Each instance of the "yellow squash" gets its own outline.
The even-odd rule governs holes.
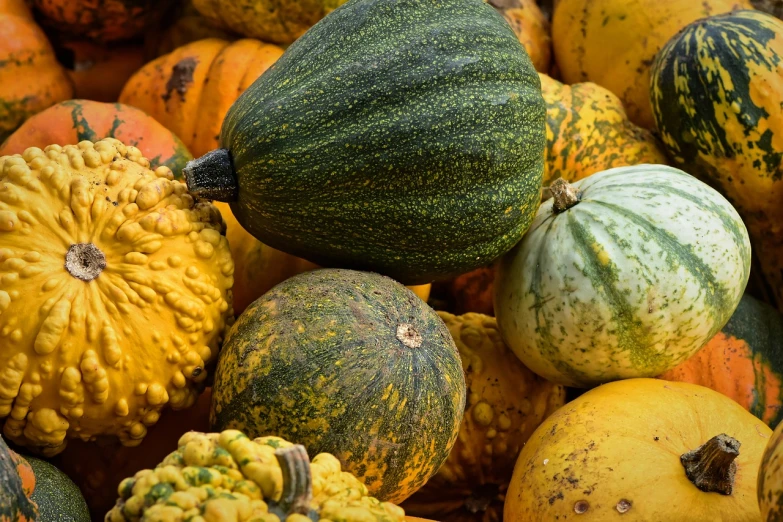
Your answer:
[[[548,187],[557,177],[573,182],[606,169],[644,163],[657,163],[666,164],[666,156],[653,135],[630,121],[620,100],[610,91],[594,83],[589,82],[566,85],[543,74],[538,73],[541,80],[541,91],[546,102],[546,161],[544,165],[544,186]]]
[[[100,435],[115,435],[126,445],[138,444],[165,405],[183,409],[194,402],[206,376],[206,365],[214,358],[232,315],[231,296],[233,265],[219,212],[207,201],[196,202],[166,166],[151,171],[139,150],[111,138],[92,143],[87,141],[63,147],[29,148],[21,155],[0,157],[0,402],[0,418],[5,418],[4,433],[13,441],[53,454],[64,448],[66,436],[87,439]]]
[[[535,0],[486,0],[502,13],[524,47],[531,59],[536,70],[545,72],[549,70],[551,63],[551,48],[550,25],[548,20],[541,10]]]
[[[599,386],[589,391],[560,409],[540,425],[520,454],[506,499],[504,518],[505,522],[572,520],[600,522],[616,520],[640,522],[664,521],[691,522],[758,522],[760,517],[756,494],[756,481],[763,453],[772,432],[765,424],[732,400],[710,389],[696,385],[652,379],[630,379]]]
[[[511,478],[516,458],[530,436],[543,420],[564,404],[565,392],[563,387],[547,381],[526,368],[502,340],[494,317],[473,313],[457,316],[444,312],[437,312],[446,324],[459,351],[466,378],[467,404],[457,440],[446,462],[434,477],[402,504],[406,512],[444,522],[466,519],[473,515],[475,520],[493,521],[502,518],[503,499]]]
[[[341,470],[340,462],[330,453],[319,453],[310,461],[304,447],[273,436],[251,439],[235,429],[218,433],[188,432],[180,438],[178,449],[169,455],[155,468],[140,471],[120,484],[117,504],[106,516],[106,522],[173,522],[177,521],[230,522],[280,522],[336,521],[343,522],[403,522],[404,511],[393,504],[379,501],[369,496],[366,488],[355,476]]]
[[[650,66],[657,52],[672,36],[689,23],[700,18],[741,8],[751,8],[749,0],[558,0],[553,14],[552,31],[554,53],[564,81],[569,84],[588,81],[597,83],[615,93],[623,102],[631,121],[645,128],[652,128],[654,123],[649,98]]]

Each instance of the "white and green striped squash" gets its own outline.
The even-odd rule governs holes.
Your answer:
[[[553,382],[576,387],[588,387],[617,379],[656,376],[690,357],[724,326],[739,303],[749,277],[751,249],[746,227],[731,204],[712,188],[680,170],[662,165],[638,165],[605,170],[570,185],[563,181],[552,184],[553,197],[542,204],[527,236],[499,262],[495,291],[495,313],[505,341],[530,369]],[[565,189],[579,196],[566,204]]]

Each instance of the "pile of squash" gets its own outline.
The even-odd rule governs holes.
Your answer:
[[[783,127],[783,10],[780,2],[740,0],[460,0],[438,1],[380,0],[0,0],[0,438],[0,522],[68,521],[467,522],[586,520],[783,521],[783,142],[775,132]]]

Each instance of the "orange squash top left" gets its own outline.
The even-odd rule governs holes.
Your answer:
[[[30,11],[23,0],[0,0],[0,26],[2,33],[0,40],[0,142],[30,116],[58,102],[72,97],[73,87],[63,68],[57,61],[51,45],[43,31],[37,26]]]

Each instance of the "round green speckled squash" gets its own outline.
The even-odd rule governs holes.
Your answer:
[[[561,179],[552,184],[553,198],[543,203],[527,236],[500,261],[495,283],[495,311],[500,329],[508,345],[530,369],[553,382],[576,387],[587,387],[617,379],[654,376],[672,368],[695,353],[726,324],[740,300],[748,280],[750,267],[750,244],[745,226],[732,206],[715,190],[680,170],[662,165],[641,165],[608,169],[570,185]]]
[[[373,497],[399,503],[423,485],[441,467],[456,439],[465,407],[465,381],[459,354],[444,321],[413,292],[389,278],[373,273],[336,269],[319,269],[292,277],[273,288],[242,313],[228,335],[220,356],[212,392],[211,422],[213,431],[238,428],[252,438],[270,433],[305,445],[312,456],[323,451],[334,455],[365,484]]]
[[[759,263],[760,274],[764,276],[757,294],[783,310],[783,148],[783,21],[760,11],[743,10],[694,22],[669,41],[657,56],[652,69],[651,98],[656,125],[669,154],[677,164],[717,189],[731,201],[747,225]]]
[[[43,460],[26,455],[22,457],[30,464],[35,476],[35,488],[31,497],[38,505],[39,513],[39,520],[47,522],[91,522],[90,513],[86,502],[76,484],[55,466]]]
[[[231,203],[232,211],[244,228],[264,244],[323,266],[369,270],[382,273],[408,285],[424,284],[487,265],[512,247],[528,229],[539,203],[545,141],[545,107],[537,75],[526,52],[501,14],[483,0],[429,1],[350,0],[325,17],[287,49],[286,53],[239,97],[226,116],[221,131],[221,147],[190,163],[184,170],[190,191],[202,197]]]

